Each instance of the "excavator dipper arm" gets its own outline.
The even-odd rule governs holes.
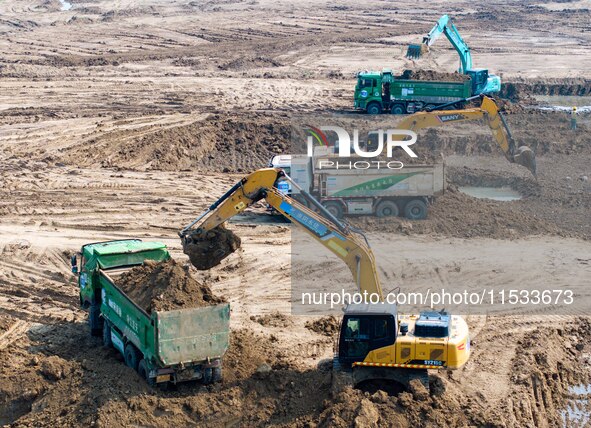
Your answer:
[[[198,269],[203,269],[203,264],[194,262],[193,252],[217,254],[218,263],[234,251],[220,252],[220,248],[215,248],[219,235],[214,231],[230,218],[242,212],[248,207],[263,199],[271,206],[290,220],[318,242],[346,263],[350,270],[360,292],[367,292],[367,299],[372,294],[376,294],[382,301],[383,297],[374,255],[366,241],[359,231],[352,230],[349,226],[334,219],[328,219],[311,210],[302,204],[277,190],[275,186],[278,179],[283,177],[289,179],[280,168],[266,168],[255,171],[241,180],[216,202],[203,214],[180,232],[184,251]],[[314,199],[308,195],[309,202],[314,203]],[[209,263],[206,268],[212,267]],[[318,207],[322,207],[317,201]]]
[[[471,121],[484,119],[491,131],[495,141],[509,161],[526,167],[535,177],[536,173],[535,153],[525,146],[517,147],[515,143],[510,130],[499,109],[494,100],[486,96],[481,96],[482,99],[480,107],[457,110],[444,110],[422,111],[405,117],[395,128],[414,131],[418,131],[424,128],[437,127],[452,123]]]

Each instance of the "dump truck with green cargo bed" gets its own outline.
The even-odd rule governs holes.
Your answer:
[[[149,260],[157,262],[171,259],[165,244],[132,239],[88,244],[83,246],[79,255],[72,256],[72,271],[78,274],[81,306],[89,311],[90,334],[103,337],[103,344],[108,347],[112,346],[122,354],[127,365],[133,368],[152,385],[170,382],[175,383],[192,380],[199,380],[206,384],[221,380],[222,372],[222,358],[229,345],[229,304],[220,304],[204,307],[147,312],[122,291],[116,283],[121,274]],[[78,257],[80,257],[80,271],[78,271]]]
[[[396,114],[402,114],[413,113],[424,109],[428,110],[445,105],[449,105],[457,109],[463,108],[465,99],[483,93],[482,90],[488,78],[488,70],[477,70],[471,75],[466,75],[464,81],[439,81],[402,79],[393,75],[391,70],[385,69],[381,72],[377,71],[359,72],[354,95],[354,108],[372,114],[389,113]],[[459,80],[463,77],[459,75]]]

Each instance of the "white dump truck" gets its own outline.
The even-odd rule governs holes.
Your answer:
[[[445,187],[445,167],[443,163],[428,165],[406,165],[399,169],[390,169],[386,163],[371,162],[363,158],[335,159],[330,156],[277,155],[270,161],[270,166],[283,168],[297,185],[320,201],[325,208],[337,218],[347,215],[403,216],[414,220],[426,218],[429,206],[437,196],[443,194]],[[287,193],[304,203],[306,199],[299,196],[299,189],[290,187]]]

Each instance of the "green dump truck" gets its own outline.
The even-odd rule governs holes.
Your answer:
[[[481,85],[482,78],[485,82],[489,74],[485,70],[466,77],[464,81],[443,81],[411,80],[396,78],[389,69],[385,69],[381,72],[373,71],[359,73],[354,96],[354,108],[372,114],[389,113],[396,114],[402,114],[413,113],[424,109],[428,110],[446,104],[450,104],[450,108],[463,108],[465,99],[480,93],[478,89]]]
[[[95,336],[102,336],[105,347],[112,346],[122,354],[127,365],[133,368],[152,385],[198,380],[206,384],[222,380],[222,358],[229,345],[229,304],[220,304],[212,306],[164,311],[153,311],[149,314],[124,293],[117,285],[118,277],[124,272],[149,260],[158,261],[168,260],[170,256],[165,244],[155,242],[146,242],[136,239],[93,243],[84,245],[79,254],[72,257],[72,271],[78,274],[81,306],[89,311],[90,333]]]

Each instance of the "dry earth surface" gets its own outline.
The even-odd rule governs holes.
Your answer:
[[[580,114],[578,132],[571,132],[565,112],[538,110],[539,96],[585,103],[591,92],[591,14],[589,1],[439,1],[297,2],[258,0],[235,1],[74,1],[67,11],[58,0],[0,1],[0,302],[0,424],[19,426],[418,426],[559,426],[589,423],[588,388],[590,374],[591,326],[585,310],[573,313],[528,309],[512,315],[468,315],[474,347],[471,361],[459,371],[431,373],[431,393],[416,388],[398,395],[378,384],[332,397],[326,359],[332,356],[336,320],[319,315],[292,315],[291,256],[305,262],[313,246],[292,246],[291,225],[266,214],[261,204],[228,225],[242,240],[242,248],[208,272],[188,268],[194,278],[231,302],[233,334],[222,383],[209,388],[185,384],[170,392],[151,389],[111,350],[106,350],[88,334],[68,259],[83,243],[130,236],[165,241],[180,264],[189,264],[176,233],[246,172],[265,166],[271,156],[289,149],[291,114],[350,113],[355,72],[365,69],[436,69],[451,72],[457,67],[457,55],[442,38],[420,62],[404,59],[407,43],[417,43],[442,13],[451,13],[474,52],[475,63],[503,76],[508,120],[518,141],[538,149],[538,180],[519,167],[506,162],[481,123],[421,132],[417,149],[425,159],[445,158],[448,168],[449,190],[433,205],[426,221],[359,218],[349,220],[366,230],[378,256],[380,273],[388,288],[419,289],[425,285],[465,287],[511,285],[574,287],[584,297],[591,273],[591,184],[590,115]],[[498,202],[471,198],[456,189],[462,185],[511,186],[525,196],[517,202]],[[337,260],[319,251],[321,259],[309,260],[307,272],[325,281],[352,282]]]

